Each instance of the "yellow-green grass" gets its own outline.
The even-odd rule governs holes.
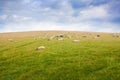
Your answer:
[[[0,80],[119,80],[120,78],[120,37],[117,38],[113,37],[111,33],[100,33],[80,32],[75,32],[55,31],[42,31],[38,32],[32,32],[12,33],[6,33],[0,34]],[[47,39],[51,36],[57,34],[62,34],[60,33],[67,35],[72,35],[71,39],[66,38],[64,41],[53,40],[49,41]],[[45,46],[45,49],[36,51],[35,49],[40,46]],[[77,43],[73,43],[72,40],[73,40],[77,39],[81,41]],[[94,38],[98,33],[101,36],[98,38]],[[14,40],[13,42],[8,41],[10,38]],[[86,35],[88,37],[82,37],[82,35]]]

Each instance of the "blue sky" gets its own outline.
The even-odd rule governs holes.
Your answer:
[[[102,32],[120,32],[120,0],[0,0],[0,32],[7,32],[26,31],[45,30],[60,30],[83,31]]]

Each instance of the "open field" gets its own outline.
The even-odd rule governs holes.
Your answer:
[[[113,37],[113,33],[99,33],[85,32],[81,32],[55,31],[38,31],[34,32],[27,32],[7,33],[0,33],[0,80],[118,80],[120,79],[120,34],[117,34],[119,37]],[[60,41],[56,39],[55,39],[48,41],[49,40],[47,39],[56,34],[62,34],[69,35],[72,37],[70,38],[65,38],[64,40]],[[36,50],[37,46],[38,48],[40,46],[45,46],[45,49],[41,50]],[[74,40],[80,40],[80,42],[74,43],[76,42],[71,42]],[[100,35],[100,37],[96,37],[96,35]],[[12,41],[8,40],[12,38]]]

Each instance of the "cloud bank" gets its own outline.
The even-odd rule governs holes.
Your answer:
[[[24,31],[43,30],[71,30],[82,31],[109,32],[120,32],[120,17],[119,12],[120,14],[120,9],[119,4],[120,6],[120,1],[118,0],[1,0],[0,3],[0,32],[5,32]]]

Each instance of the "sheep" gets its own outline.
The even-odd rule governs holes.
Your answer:
[[[45,46],[39,46],[39,47],[35,49],[37,50],[41,50],[45,49]]]
[[[60,37],[64,37],[64,34],[59,34],[58,36]]]
[[[70,40],[71,36],[70,35],[60,34],[56,35],[55,35],[49,38],[48,41],[55,39],[58,40],[64,40],[65,38],[69,38]]]
[[[54,36],[53,36],[49,38],[48,41],[52,40],[56,37]]]
[[[48,41],[53,40],[52,38],[49,38]]]
[[[58,38],[59,41],[63,41],[65,39],[63,38]]]
[[[80,42],[80,40],[73,40],[73,42]]]
[[[116,33],[114,33],[113,36],[114,37],[118,38],[120,36]]]
[[[15,40],[11,39],[8,39],[8,41],[13,42]]]
[[[95,35],[98,37],[100,37],[100,35]]]
[[[81,36],[84,37],[88,37],[85,35]]]
[[[118,37],[119,37],[119,35],[115,36]]]

